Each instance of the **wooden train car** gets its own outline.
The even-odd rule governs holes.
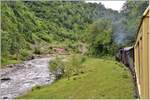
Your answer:
[[[122,61],[125,65],[129,67],[130,65],[133,66],[133,61],[132,60],[133,60],[133,47],[125,47],[125,48],[124,47],[121,53],[122,53],[122,57],[121,57],[122,58]],[[132,62],[132,63],[131,63]]]
[[[137,32],[137,36],[135,45],[134,46],[134,55],[135,61],[134,63],[135,67],[135,71],[137,82],[140,98],[145,99],[146,99],[150,98],[150,71],[149,73],[150,69],[150,38],[149,21],[149,15],[150,5],[145,11],[142,18],[141,23],[140,22],[139,28]]]
[[[123,63],[127,66],[128,66],[132,73],[134,73],[134,47],[128,47],[124,48],[124,49],[126,57],[125,55],[126,59],[127,60]]]
[[[116,60],[117,60],[121,62],[128,67],[129,67],[129,68],[133,74],[134,72],[134,48],[132,47],[127,47],[120,49],[116,56]]]

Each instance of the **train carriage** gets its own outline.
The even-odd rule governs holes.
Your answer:
[[[149,77],[150,73],[149,74],[150,66],[150,39],[149,22],[149,15],[150,5],[145,11],[142,18],[139,28],[137,32],[137,37],[136,42],[134,46],[134,53],[135,51],[134,55],[135,61],[134,63],[135,67],[135,71],[137,78],[136,76],[137,80],[138,88],[140,97],[146,99],[150,98],[150,84],[149,86],[150,82],[149,83],[150,79],[150,75]]]
[[[133,74],[134,72],[134,48],[132,47],[127,47],[120,49],[116,56],[116,60],[117,60],[121,62],[128,67],[129,67],[129,68]]]

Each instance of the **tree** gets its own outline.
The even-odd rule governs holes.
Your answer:
[[[9,50],[10,54],[14,55],[15,53],[17,55],[17,59],[19,57],[20,49],[24,47],[25,45],[24,46],[25,42],[24,39],[22,35],[16,32],[12,33],[10,33],[10,38],[11,38],[10,42],[10,46]]]
[[[88,40],[90,44],[89,49],[90,49],[90,53],[93,55],[97,56],[100,55],[104,55],[105,53],[109,53],[108,52],[110,48],[109,48],[112,38],[112,32],[111,21],[104,19],[100,19],[102,20],[99,20],[92,24],[89,28],[90,29],[89,31]]]

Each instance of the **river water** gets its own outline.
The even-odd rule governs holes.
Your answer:
[[[42,86],[41,85],[51,84],[55,79],[54,75],[52,75],[48,67],[48,65],[49,61],[53,58],[37,58],[32,60],[23,62],[22,64],[16,64],[11,66],[13,67],[9,68],[1,69],[0,72],[1,79],[0,88],[0,99],[6,98],[8,99],[12,99],[18,96],[22,95],[31,90],[34,86],[38,85]]]

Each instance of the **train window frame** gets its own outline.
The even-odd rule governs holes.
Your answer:
[[[137,48],[138,52],[137,50],[138,57],[137,55],[138,59],[137,58],[138,65],[137,63],[138,67],[138,75],[139,73],[138,77],[139,81],[138,79],[140,85],[140,51],[139,42],[139,40],[137,44]]]
[[[140,40],[140,69],[141,67],[140,72],[140,78],[141,76],[140,81],[142,85],[143,82],[143,53],[142,55],[143,51],[143,39],[141,35]]]

